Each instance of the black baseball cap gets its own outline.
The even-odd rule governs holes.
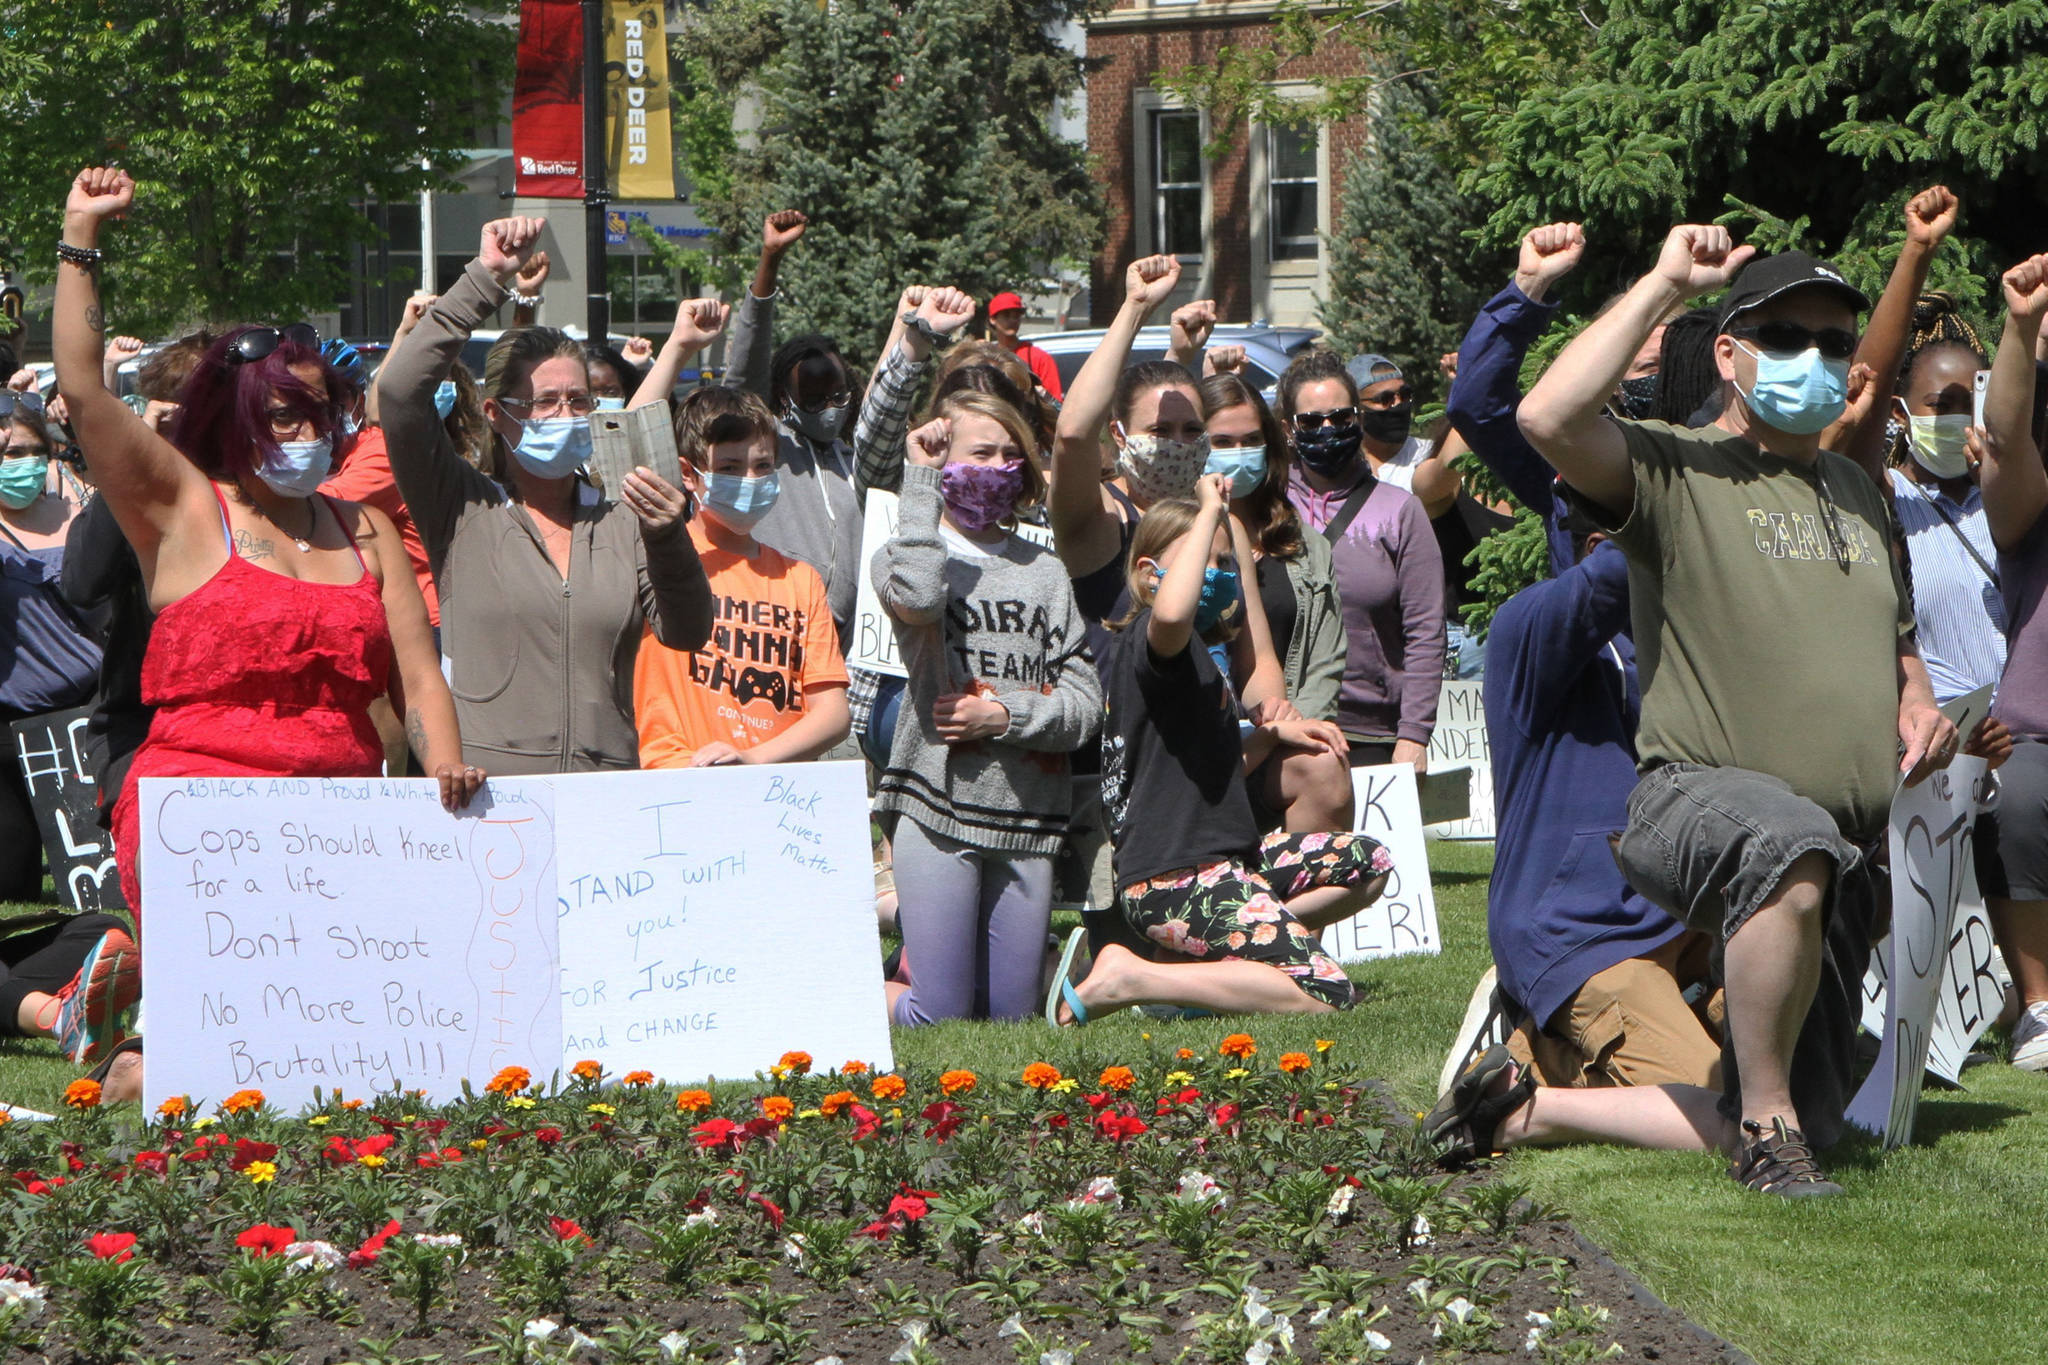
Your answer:
[[[1732,319],[1738,314],[1761,305],[1791,290],[1818,286],[1833,291],[1859,313],[1867,312],[1871,306],[1869,299],[1850,284],[1834,266],[1799,250],[1755,258],[1739,273],[1718,306],[1717,333],[1726,333]]]

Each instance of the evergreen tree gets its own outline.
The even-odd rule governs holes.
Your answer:
[[[1053,134],[1052,113],[1081,84],[1082,64],[1051,40],[1051,25],[1086,12],[1085,0],[718,0],[696,36],[721,86],[758,115],[751,137],[743,130],[727,187],[704,187],[699,210],[733,245],[751,240],[765,211],[801,208],[813,225],[783,266],[779,330],[831,332],[856,359],[869,360],[904,284],[953,284],[984,300],[998,290],[1039,285],[1061,257],[1086,256],[1100,238],[1103,209],[1082,148]]]

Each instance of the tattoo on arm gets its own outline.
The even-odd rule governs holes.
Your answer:
[[[268,538],[258,539],[246,530],[236,530],[233,534],[233,541],[236,552],[242,557],[251,561],[274,557],[274,541]]]
[[[418,707],[408,707],[405,727],[408,744],[423,766],[427,763],[427,738],[422,714]]]
[[[96,333],[103,333],[105,329],[102,307],[95,301],[87,305],[84,317],[85,322],[89,329]]]

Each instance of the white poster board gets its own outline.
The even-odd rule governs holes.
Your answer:
[[[309,1100],[316,1086],[360,1097],[395,1088],[424,1090],[436,1102],[457,1098],[465,1076],[480,1084],[506,1065],[520,1065],[544,1077],[559,1065],[553,803],[546,781],[500,779],[461,817],[443,811],[432,779],[144,779],[140,785],[140,869],[147,907],[143,977],[150,1041],[144,1100],[149,1109],[177,1094],[206,1104],[251,1087],[287,1109]]]
[[[1965,873],[1971,861],[1969,831],[1990,789],[1982,758],[1959,757],[1915,787],[1901,790],[1893,801],[1888,841],[1894,901],[1892,933],[1873,953],[1882,961],[1885,984],[1885,1013],[1880,1053],[1868,1078],[1848,1107],[1846,1118],[1882,1139],[1886,1151],[1910,1142],[1940,994],[1950,966],[1954,915]]]
[[[1356,808],[1354,828],[1382,842],[1393,857],[1394,868],[1378,901],[1350,918],[1327,927],[1323,936],[1324,949],[1340,962],[1353,962],[1413,953],[1439,953],[1441,946],[1413,766],[1402,764],[1355,768],[1351,770]]]
[[[892,1065],[874,901],[868,802],[862,763],[852,761],[575,775],[556,778],[559,808],[563,1047],[566,1060],[595,1059],[613,1073],[646,1068],[667,1082],[752,1077],[792,1048],[811,1052],[821,1068],[854,1058],[884,1069]]]
[[[1485,720],[1481,682],[1472,680],[1447,680],[1441,686],[1436,723],[1429,745],[1429,769],[1433,774],[1461,766],[1470,768],[1470,815],[1465,819],[1440,823],[1426,827],[1429,837],[1453,840],[1491,841],[1495,836],[1495,815],[1489,740]]]
[[[895,493],[873,489],[865,493],[865,517],[852,639],[846,662],[852,667],[897,677],[906,676],[890,618],[882,606],[874,584],[872,569],[875,553],[897,533],[899,498]],[[1017,536],[1050,549],[1054,546],[1050,529],[1021,522],[1014,529]]]

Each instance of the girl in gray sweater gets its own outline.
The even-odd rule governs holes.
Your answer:
[[[1012,407],[980,393],[958,392],[942,400],[933,421],[910,435],[897,532],[875,555],[872,572],[909,675],[903,710],[878,787],[876,809],[895,817],[894,862],[908,983],[889,983],[892,1020],[905,1026],[979,1014],[1002,1020],[1035,1014],[1050,913],[1053,865],[1070,813],[1068,753],[1094,735],[1102,699],[1066,571],[1053,553],[1009,532],[1016,509],[1044,496],[1032,429]]]

